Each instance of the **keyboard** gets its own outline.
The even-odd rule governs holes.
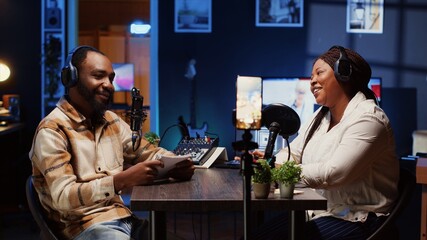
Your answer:
[[[183,155],[190,154],[195,165],[203,165],[206,160],[208,160],[220,142],[218,138],[210,138],[206,137],[204,138],[190,138],[186,139],[184,138],[179,142],[177,146],[173,151],[176,155]]]

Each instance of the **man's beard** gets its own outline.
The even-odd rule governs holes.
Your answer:
[[[97,101],[95,97],[95,93],[91,91],[79,81],[77,83],[77,89],[79,93],[88,103],[93,109],[93,113],[91,118],[91,122],[93,126],[97,126],[103,124],[104,122],[104,115],[106,110],[110,107],[112,100],[112,93],[110,94],[110,98],[107,104]]]

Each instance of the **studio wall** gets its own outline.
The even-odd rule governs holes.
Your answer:
[[[159,124],[161,133],[177,122],[178,116],[183,115],[185,119],[190,119],[190,96],[191,84],[184,76],[187,62],[191,58],[197,59],[196,92],[195,96],[196,102],[195,112],[198,126],[205,122],[209,125],[208,131],[220,135],[220,145],[228,148],[229,158],[235,156],[230,144],[241,136],[235,136],[231,113],[235,106],[235,83],[237,75],[272,76],[310,76],[313,59],[333,45],[338,44],[357,50],[371,65],[374,76],[383,77],[383,88],[414,88],[416,93],[416,111],[399,114],[393,107],[389,108],[390,115],[408,119],[416,118],[415,125],[403,128],[396,126],[397,135],[405,138],[404,145],[400,148],[410,150],[412,129],[427,129],[427,111],[421,104],[427,100],[423,93],[427,91],[427,61],[422,60],[423,56],[427,56],[427,48],[423,42],[427,42],[427,32],[422,30],[427,23],[427,3],[420,1],[385,1],[384,12],[384,28],[382,34],[346,33],[346,1],[304,1],[304,28],[255,27],[255,1],[231,1],[212,1],[212,33],[174,33],[174,1],[160,1],[158,22],[159,26]],[[165,134],[164,145],[170,148],[175,147],[180,135],[177,128]],[[404,149],[399,154],[405,154]]]

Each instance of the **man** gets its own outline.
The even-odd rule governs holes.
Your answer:
[[[63,238],[72,239],[130,239],[132,226],[137,222],[131,212],[124,204],[120,196],[120,191],[133,186],[152,183],[156,179],[157,168],[163,167],[163,163],[157,159],[162,155],[174,154],[150,144],[143,138],[135,152],[132,145],[132,132],[128,124],[111,111],[107,111],[114,92],[113,82],[115,75],[110,60],[102,53],[96,49],[88,46],[79,46],[70,53],[62,73],[62,79],[66,93],[59,101],[56,108],[40,122],[35,134],[32,148],[29,154],[33,168],[33,182],[43,206],[54,224],[54,228]],[[190,180],[195,169],[191,160],[184,160],[176,165],[176,167],[168,172],[168,176],[180,180]]]

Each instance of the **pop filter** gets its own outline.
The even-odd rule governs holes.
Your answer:
[[[268,128],[270,127],[271,123],[275,122],[280,125],[280,130],[279,135],[285,138],[287,138],[292,135],[298,132],[301,123],[298,114],[290,107],[283,104],[278,103],[274,103],[266,106],[262,111],[262,125]]]

